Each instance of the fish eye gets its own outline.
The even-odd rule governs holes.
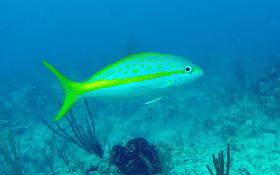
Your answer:
[[[193,70],[192,69],[190,66],[187,66],[185,69],[186,72],[189,73]]]

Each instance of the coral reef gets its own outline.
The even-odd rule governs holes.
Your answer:
[[[67,117],[57,123],[49,122],[47,118],[53,118],[55,104],[53,96],[47,94],[57,95],[58,86],[53,86],[49,91],[45,89],[37,91],[35,87],[30,85],[20,89],[15,88],[10,92],[1,91],[0,118],[0,128],[9,128],[16,137],[12,139],[1,139],[1,146],[5,148],[12,148],[6,145],[14,145],[21,150],[15,154],[23,162],[18,164],[25,174],[48,175],[80,175],[84,174],[91,175],[116,175],[129,174],[129,169],[124,168],[129,159],[137,158],[144,168],[140,169],[135,163],[130,165],[136,171],[143,170],[142,174],[152,174],[147,169],[147,160],[140,156],[136,146],[128,145],[137,145],[139,141],[142,149],[157,152],[158,160],[156,173],[164,175],[204,175],[210,173],[204,165],[213,161],[210,155],[224,149],[224,145],[230,143],[232,157],[230,167],[230,174],[245,175],[275,175],[280,173],[280,135],[279,130],[280,124],[279,113],[280,98],[279,77],[280,59],[275,57],[275,60],[256,72],[250,73],[245,62],[238,61],[230,62],[228,69],[231,73],[209,73],[202,80],[183,91],[175,93],[153,104],[147,105],[137,102],[104,103],[93,100],[81,102],[75,105]],[[112,159],[117,156],[128,158],[120,162]],[[148,143],[142,139],[131,143],[132,139],[140,137],[150,141]],[[40,121],[38,116],[44,116],[47,127]],[[2,132],[2,137],[11,138],[6,132]],[[45,100],[54,106],[44,106]],[[135,150],[130,155],[127,150]],[[5,160],[1,153],[1,162]],[[212,169],[215,174],[217,169]],[[112,145],[120,145],[112,148]]]

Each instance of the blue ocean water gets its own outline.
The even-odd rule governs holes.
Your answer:
[[[249,0],[245,1],[207,1],[203,0],[193,1],[175,0],[171,1],[157,0],[82,1],[2,0],[0,4],[0,123],[1,129],[0,150],[0,174],[25,174],[29,175],[58,174],[115,174],[129,174],[200,175],[211,174],[204,165],[209,165],[213,170],[212,155],[223,149],[226,158],[226,145],[230,144],[231,161],[229,173],[235,175],[273,175],[280,174],[280,150],[279,146],[280,64],[280,2],[276,0],[258,1]],[[73,81],[82,82],[104,67],[126,56],[139,52],[150,52],[163,53],[181,56],[200,66],[204,72],[203,76],[179,91],[170,94],[158,101],[149,105],[143,103],[128,101],[105,103],[92,98],[87,99],[88,109],[82,99],[73,108],[73,120],[63,119],[59,122],[63,133],[56,133],[47,126],[56,127],[52,120],[59,110],[58,101],[63,101],[63,92],[55,77],[41,64],[40,60],[46,60]],[[153,171],[153,166],[146,172],[137,171],[127,172],[118,167],[114,159],[116,145],[124,146],[134,138],[143,138],[153,145],[157,153],[154,158],[159,159],[160,169]],[[94,133],[88,139],[77,137],[77,131],[73,127],[74,119],[84,130],[80,134]],[[69,134],[82,143],[74,143],[64,134]],[[151,160],[145,159],[148,167],[148,162],[152,164]],[[92,113],[93,119],[84,116],[91,116],[88,112]],[[85,148],[86,141],[89,147]],[[14,145],[21,150],[15,149]]]

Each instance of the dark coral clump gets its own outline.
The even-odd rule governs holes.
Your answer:
[[[117,166],[122,173],[126,175],[131,175],[135,174],[144,175],[150,175],[158,173],[161,173],[161,168],[160,163],[157,152],[154,146],[149,144],[148,141],[143,138],[137,138],[130,140],[125,147],[118,145],[114,146],[112,150],[112,158],[113,164]]]

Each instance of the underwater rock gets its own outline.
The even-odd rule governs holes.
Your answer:
[[[150,175],[158,173],[161,173],[161,168],[157,152],[154,146],[149,144],[148,141],[143,138],[136,138],[131,140],[130,140],[125,147],[118,145],[114,146],[112,150],[112,158],[113,164],[117,166],[122,173],[126,175],[132,175],[136,174],[143,175]]]

